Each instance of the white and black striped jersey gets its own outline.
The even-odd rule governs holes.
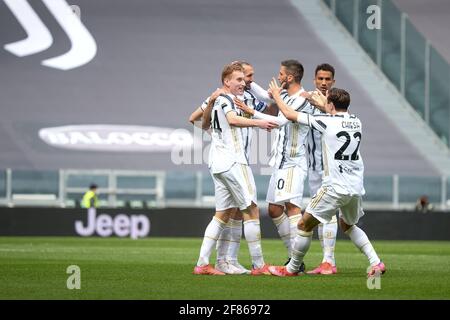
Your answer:
[[[321,175],[323,171],[323,162],[321,140],[322,136],[321,132],[313,128],[312,127],[308,134],[307,140],[308,162],[308,167],[310,172],[315,172]],[[317,108],[314,108],[313,115],[323,115],[326,114]]]
[[[306,165],[307,157],[306,153],[307,135],[310,130],[308,126],[303,126],[295,122],[286,121],[286,124],[277,129],[276,137],[272,148],[271,157],[268,164],[277,169],[288,168],[297,165],[301,166]],[[286,104],[294,110],[312,114],[314,107],[304,98],[300,94],[305,91],[303,88],[293,95],[289,96],[286,90],[282,90],[281,97]],[[278,117],[283,118],[287,120],[281,112],[279,112]]]
[[[364,195],[365,193],[363,182],[364,166],[359,150],[362,137],[362,127],[361,122],[355,115],[351,115],[346,112],[339,112],[334,115],[322,114],[324,115],[312,115],[300,112],[298,116],[297,121],[317,130],[322,133],[322,151],[324,168],[322,186],[331,185],[337,193],[348,195]]]
[[[267,108],[267,104],[258,100],[250,91],[244,90],[244,95],[238,98],[244,102],[247,106],[257,111],[262,112]],[[250,159],[251,145],[253,131],[253,127],[245,127],[240,129],[242,132],[245,152],[247,159]],[[252,116],[244,113],[240,109],[236,108],[236,113],[241,116],[248,118]],[[201,105],[202,110],[205,110],[207,106],[209,101],[209,96]]]
[[[231,94],[221,95],[216,99],[211,115],[211,126],[212,130],[211,135],[212,139],[209,157],[209,167],[212,173],[216,174],[227,171],[236,163],[244,164],[248,165],[248,160],[245,151],[245,146],[242,128],[230,126],[226,117],[226,114],[233,111],[239,114],[239,110],[237,110],[234,104],[233,99],[235,96]]]
[[[247,106],[257,111],[262,112],[267,108],[267,104],[258,100],[250,91],[245,90],[243,97],[239,97]],[[251,146],[252,137],[254,128],[250,127],[241,128],[243,136],[245,151],[248,160],[250,158]],[[243,112],[239,109],[238,115],[240,115],[247,118],[251,118],[251,115]]]

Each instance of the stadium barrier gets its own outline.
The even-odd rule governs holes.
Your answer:
[[[99,209],[97,213],[93,210],[89,212],[85,209],[61,208],[23,207],[25,208],[0,208],[0,236],[86,236],[142,238],[147,237],[195,237],[202,238],[206,227],[212,217],[213,210],[209,209],[191,208],[173,208],[140,210],[128,209]],[[384,240],[450,240],[450,212],[435,212],[423,213],[408,211],[384,211],[368,210],[359,223],[367,233],[371,239]],[[273,223],[264,208],[261,213],[261,230],[263,238],[279,238]],[[339,230],[338,237],[344,239],[348,238]]]
[[[176,207],[183,208],[213,208],[215,204],[214,193],[214,183],[208,172],[182,170],[174,171],[100,170],[52,170],[48,171],[30,170],[17,170],[8,169],[0,171],[0,206],[13,207],[46,207],[79,208],[81,200],[89,185],[93,183],[98,185],[99,208],[128,208],[139,209]],[[393,210],[400,211],[413,209],[419,197],[426,195],[435,210],[450,211],[450,177],[444,176],[407,176],[394,174],[383,176],[364,176],[364,183],[366,194],[364,198],[364,208],[374,210]],[[257,198],[265,205],[266,192],[271,175],[254,174],[255,182],[258,192]],[[305,182],[303,205],[306,206],[309,200],[309,185]]]

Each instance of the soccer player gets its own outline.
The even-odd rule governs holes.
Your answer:
[[[243,216],[239,209],[231,211],[230,219],[223,230],[217,242],[216,248],[217,254],[216,269],[228,274],[249,274],[252,273],[238,262],[238,256],[242,232],[242,226]],[[254,69],[252,65],[245,61],[235,61],[231,64],[239,64],[243,67],[245,84],[244,95],[239,97],[239,101],[243,101],[249,108],[262,112],[267,108],[267,104],[256,99],[254,95],[250,92],[250,86],[254,79]],[[202,117],[205,110],[211,98],[215,100],[220,94],[224,93],[224,88],[219,88],[209,97],[203,102],[201,106],[192,113],[189,120],[193,124]],[[245,152],[247,159],[250,159],[250,152],[253,128],[241,128],[245,145]],[[205,115],[205,129],[209,129],[210,119],[210,114]],[[251,115],[242,113],[238,110],[236,110],[239,114],[248,118]],[[248,218],[248,214],[244,217]]]
[[[243,69],[240,64],[230,64],[225,66],[222,72],[222,82],[226,93],[219,96],[214,102],[210,101],[204,112],[202,127],[206,128],[207,116],[211,114],[212,133],[211,131],[212,140],[209,158],[209,167],[215,185],[216,207],[216,213],[206,229],[197,264],[194,270],[194,274],[216,275],[226,274],[216,269],[209,264],[209,259],[213,249],[222,231],[229,220],[232,211],[239,208],[243,214],[248,216],[244,230],[252,261],[251,275],[270,274],[263,258],[260,234],[259,211],[256,198],[256,189],[252,172],[248,164],[245,152],[245,145],[242,137],[241,128],[246,127],[257,127],[268,130],[275,128],[277,124],[266,120],[247,119],[238,115],[232,99],[243,95],[245,85]]]
[[[327,223],[320,223],[318,226],[318,235],[323,253],[323,259],[321,264],[316,268],[308,272],[308,274],[322,274],[327,275],[337,273],[334,251],[336,242],[337,230],[337,220],[336,215],[333,215],[331,221]],[[322,182],[323,168],[323,162],[321,140],[321,132],[311,127],[308,137],[308,178],[310,194],[311,198],[315,195],[321,186]],[[314,84],[317,90],[326,96],[328,92],[335,83],[335,68],[329,64],[325,63],[317,66],[315,70]],[[314,108],[313,116],[326,114],[318,108]]]
[[[306,141],[309,130],[308,126],[302,126],[287,119],[280,113],[275,117],[240,106],[246,112],[251,113],[255,118],[268,119],[278,122],[279,127],[272,149],[272,154],[269,164],[274,168],[270,181],[266,200],[269,204],[268,211],[288,252],[288,256],[291,256],[292,241],[296,233],[297,223],[301,217],[301,208],[304,184],[308,171],[307,160]],[[278,79],[282,85],[281,100],[292,110],[312,113],[314,108],[302,95],[305,91],[301,85],[304,69],[301,63],[296,60],[286,60],[281,62]],[[267,92],[252,82],[251,88],[256,97],[263,101],[270,102],[271,99]],[[284,213],[285,207],[287,214]]]
[[[280,110],[288,119],[313,128],[322,133],[322,146],[324,169],[323,179],[321,188],[308,205],[304,214],[298,225],[298,233],[295,238],[290,262],[285,266],[273,266],[268,269],[272,274],[278,276],[294,276],[299,275],[304,258],[310,246],[313,229],[320,223],[328,223],[339,208],[340,210],[339,222],[342,229],[360,251],[366,255],[371,265],[368,276],[385,273],[385,266],[378,256],[364,231],[355,225],[364,214],[361,205],[362,197],[365,193],[363,182],[364,165],[359,150],[362,137],[362,128],[361,121],[354,115],[347,113],[350,102],[350,96],[348,92],[342,89],[334,88],[329,91],[327,99],[328,103],[326,107],[331,115],[312,115],[301,112],[296,112],[283,103],[280,93],[281,89],[273,78],[270,89],[274,99],[277,103]]]
[[[249,216],[247,215],[243,216],[240,210],[236,210],[231,216],[227,224],[221,234],[217,242],[216,251],[217,249],[217,259],[216,268],[220,270],[229,265],[236,267],[239,271],[235,273],[252,273],[238,262],[238,256],[243,227],[242,225],[243,219],[248,220]],[[254,69],[251,64],[245,61],[237,61],[233,62],[239,64],[243,67],[245,86],[243,96],[238,97],[238,99],[251,108],[258,111],[263,112],[267,107],[266,103],[258,101],[253,94],[249,91],[250,86],[254,79]],[[253,128],[247,127],[241,128],[242,136],[245,147],[245,153],[248,161],[250,158],[250,153],[253,130]],[[251,118],[251,115],[244,113],[239,110],[236,110],[238,114],[247,118]],[[246,220],[243,225],[247,225]]]

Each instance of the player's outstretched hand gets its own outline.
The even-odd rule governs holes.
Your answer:
[[[314,91],[313,91],[309,98],[307,98],[309,102],[315,106],[323,108],[326,108],[327,98],[320,90],[316,90]]]
[[[244,102],[237,98],[234,98],[234,102],[237,107],[244,112],[248,114],[253,114],[252,109],[245,104]]]
[[[273,128],[274,129],[278,127],[278,124],[275,122],[268,120],[258,120],[258,127],[262,129],[264,129],[270,132]]]
[[[314,91],[304,91],[300,93],[300,96],[308,100],[310,99]]]
[[[280,93],[282,89],[278,84],[277,80],[274,78],[272,78],[272,80],[269,85],[269,89],[268,91],[271,96],[275,99],[275,98],[280,96]]]

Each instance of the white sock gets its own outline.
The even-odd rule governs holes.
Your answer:
[[[227,256],[227,260],[232,261],[237,261],[240,247],[240,243],[242,235],[242,220],[238,220],[230,219],[231,224],[230,233],[230,239]]]
[[[299,229],[297,235],[294,240],[291,259],[289,263],[286,268],[288,272],[294,273],[298,272],[301,265],[304,257],[309,249],[311,243],[313,232],[306,232]]]
[[[209,264],[209,259],[213,249],[219,237],[225,226],[225,222],[215,217],[213,218],[206,228],[202,244],[200,251],[200,255],[196,266],[204,266]]]
[[[334,254],[335,250],[337,230],[338,226],[336,221],[328,223],[327,223],[323,225],[323,251],[324,255],[322,263],[323,262],[327,262],[334,266],[336,265],[335,260],[335,256]]]
[[[345,233],[349,236],[351,240],[360,251],[365,254],[368,259],[371,266],[376,265],[381,262],[375,251],[372,245],[364,231],[359,228],[355,225],[348,229]]]
[[[290,258],[291,254],[291,246],[290,231],[290,227],[289,220],[286,214],[284,213],[283,213],[279,216],[281,217],[273,218],[272,219],[278,231],[278,233],[288,251],[288,255]]]
[[[318,226],[318,239],[319,239],[322,250],[322,252],[324,247],[323,238],[323,225],[321,222]],[[323,260],[322,262],[324,262]]]
[[[244,232],[246,240],[248,244],[250,254],[252,259],[252,263],[254,268],[260,268],[264,266],[264,261],[262,251],[261,242],[260,221],[255,219],[256,220],[249,220],[244,222]]]
[[[297,214],[289,217],[290,233],[290,237],[291,251],[290,258],[292,254],[292,249],[294,242],[294,240],[298,232],[298,222],[301,218],[302,216],[301,214]]]
[[[231,234],[231,218],[225,225],[222,232],[221,232],[216,244],[217,257],[216,258],[217,261],[225,261],[227,255],[230,242]]]

